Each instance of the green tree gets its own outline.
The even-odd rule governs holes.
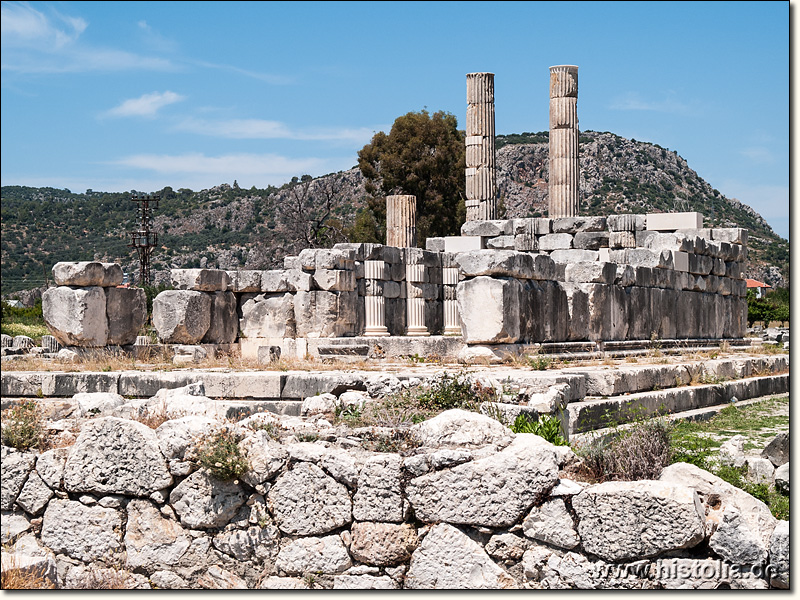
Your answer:
[[[417,239],[422,246],[429,236],[457,235],[465,218],[465,157],[464,132],[458,130],[455,115],[440,111],[431,115],[426,110],[411,112],[396,119],[389,134],[378,132],[358,154],[358,165],[366,180],[365,187],[370,196],[366,202],[376,225],[372,236],[385,241],[386,219],[385,196],[396,194],[409,194],[417,197]],[[361,223],[363,234],[368,223],[364,218]]]

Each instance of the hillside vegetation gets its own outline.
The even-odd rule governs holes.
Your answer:
[[[157,283],[168,278],[169,268],[211,267],[264,269],[282,267],[283,256],[295,254],[305,247],[323,247],[358,237],[357,215],[364,210],[368,196],[361,171],[357,168],[317,178],[297,177],[280,188],[242,189],[235,182],[200,191],[167,188],[148,191],[162,196],[154,221],[160,244],[152,256],[152,266]],[[725,197],[697,175],[677,153],[653,144],[623,138],[610,133],[585,132],[581,133],[581,212],[592,215],[696,210],[706,215],[705,226],[744,227],[750,230],[747,276],[766,281],[775,287],[789,285],[789,247],[752,208]],[[65,189],[6,186],[2,188],[2,295],[47,285],[52,265],[60,261],[97,260],[118,262],[136,279],[139,265],[126,233],[136,226],[136,203],[129,200],[133,192],[113,193],[90,191],[78,194]],[[497,136],[498,192],[505,218],[546,215],[548,132],[505,135]]]

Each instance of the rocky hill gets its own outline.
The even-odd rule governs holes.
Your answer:
[[[159,234],[159,247],[153,252],[152,265],[157,282],[168,278],[168,268],[211,266],[228,269],[242,268],[265,269],[282,265],[283,257],[310,246],[323,247],[349,238],[357,210],[364,208],[367,195],[361,173],[355,168],[315,179],[305,176],[279,188],[241,189],[235,182],[200,191],[167,188],[154,192],[162,195],[155,219],[155,229]],[[581,170],[582,214],[632,213],[697,210],[706,216],[705,226],[744,227],[750,230],[747,276],[762,280],[776,287],[789,285],[789,242],[776,235],[764,219],[748,206],[727,198],[697,175],[677,153],[653,144],[626,139],[610,133],[585,132],[581,134]],[[129,193],[107,193],[88,190],[81,194],[59,189],[6,186],[2,187],[2,295],[46,285],[53,263],[65,260],[92,260],[117,261],[136,278],[139,263],[128,244],[128,233],[136,224],[136,207]],[[548,132],[497,136],[498,192],[503,213],[506,218],[545,215],[547,206]]]

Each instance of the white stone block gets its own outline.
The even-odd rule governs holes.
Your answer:
[[[683,212],[681,213],[657,213],[647,214],[646,219],[646,229],[658,231],[672,231],[680,229],[703,229],[703,214],[696,212]]]
[[[449,252],[456,253],[484,249],[483,245],[484,241],[481,236],[450,236],[444,238],[445,248],[445,252]]]

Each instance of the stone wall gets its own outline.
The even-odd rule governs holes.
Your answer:
[[[669,339],[736,339],[746,332],[746,287],[740,266],[747,256],[746,229],[702,229],[702,216],[696,213],[472,221],[463,224],[461,238],[429,238],[427,250],[368,244],[338,244],[332,249],[308,249],[284,260],[284,269],[265,271],[224,271],[205,269],[173,269],[173,290],[160,293],[153,303],[153,322],[162,344],[227,344],[238,341],[251,350],[274,347],[304,356],[308,339],[390,335],[397,336],[462,335],[466,344],[488,344]],[[104,279],[106,271],[120,267],[95,263],[60,263],[53,268],[60,286],[47,291],[43,299],[45,319],[61,345],[95,346],[131,344],[144,320],[142,291],[116,287],[116,278]]]
[[[585,484],[568,475],[575,457],[567,447],[555,447],[534,434],[515,434],[495,420],[479,414],[452,409],[401,434],[379,428],[347,430],[332,427],[321,414],[307,420],[261,413],[231,425],[200,414],[167,421],[154,430],[139,422],[107,415],[108,404],[83,395],[81,401],[99,417],[85,420],[72,446],[34,453],[2,448],[3,567],[36,570],[63,588],[88,587],[112,580],[127,587],[190,588],[478,589],[495,588],[745,588],[788,587],[788,522],[775,520],[763,503],[697,467],[679,463],[666,468],[659,480]],[[221,481],[196,464],[191,454],[195,439],[224,427],[235,434],[251,468],[237,480]],[[399,440],[415,440],[402,453],[384,451]]]

